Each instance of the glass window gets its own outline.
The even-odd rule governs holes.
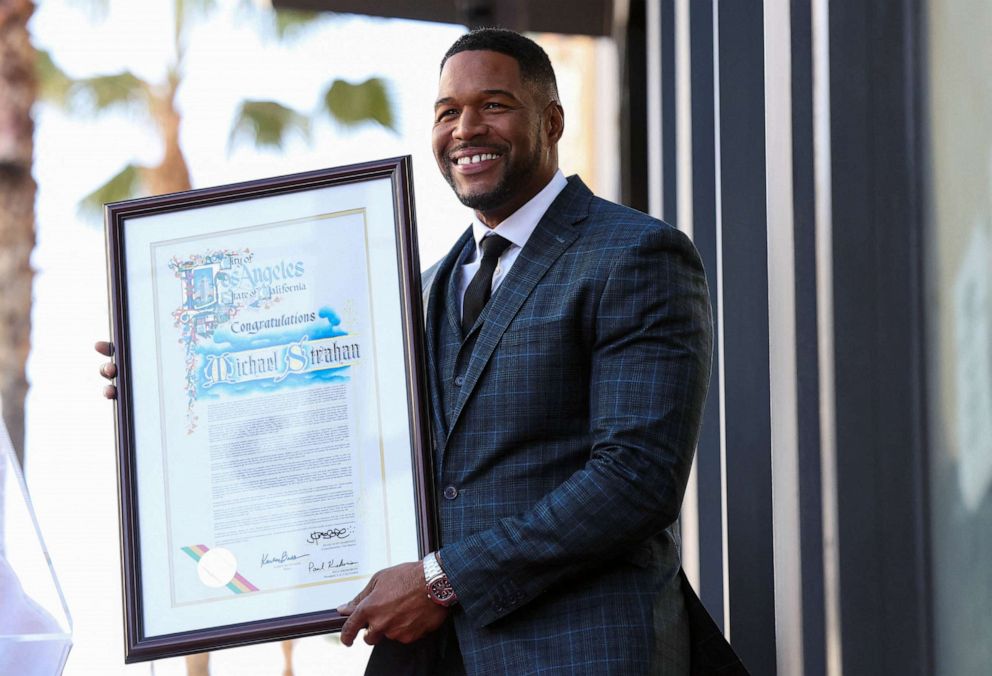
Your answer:
[[[936,673],[958,676],[988,674],[992,654],[992,530],[992,123],[992,17],[992,4],[984,0],[928,1],[929,171],[927,186],[929,215],[925,246],[929,429],[930,439],[930,515]]]

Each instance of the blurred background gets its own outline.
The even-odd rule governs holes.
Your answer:
[[[109,336],[102,206],[105,201],[222,184],[408,154],[413,156],[421,259],[425,268],[443,255],[469,222],[469,212],[458,203],[436,169],[430,145],[439,62],[450,43],[467,30],[464,25],[301,11],[276,12],[266,2],[156,0],[152,2],[65,0],[32,4],[0,2],[0,40],[17,37],[22,83],[0,88],[0,100],[9,95],[22,117],[13,142],[0,129],[0,141],[29,174],[0,185],[0,204],[10,205],[16,190],[24,192],[18,209],[7,208],[0,252],[6,343],[2,348],[4,417],[22,458],[37,517],[73,621],[73,644],[65,674],[150,673],[150,664],[124,665],[112,404],[102,399],[93,341]],[[555,60],[572,135],[562,152],[566,164],[600,194],[617,197],[616,50],[610,39],[587,36],[537,35]],[[299,641],[293,656],[297,674],[361,673],[368,651],[363,642],[346,651],[334,637]],[[279,643],[217,653],[210,662],[213,674],[281,674],[285,662]],[[184,659],[156,662],[154,674],[186,674]],[[0,53],[0,71],[9,73],[16,65],[9,49]],[[32,239],[30,175],[37,185]],[[28,388],[16,377],[25,356]],[[34,125],[32,158],[28,110]]]
[[[551,54],[567,114],[561,162],[566,174],[577,173],[599,194],[661,217],[692,235],[707,267],[717,331],[714,370],[697,458],[682,514],[685,568],[706,605],[754,674],[808,675],[871,674],[987,674],[992,655],[992,376],[992,79],[992,5],[985,0],[550,0],[379,0],[276,0],[281,19],[264,3],[229,0],[114,2],[0,0],[0,393],[7,425],[24,465],[38,520],[75,626],[65,674],[187,673],[184,660],[123,666],[112,405],[102,400],[92,343],[108,334],[104,248],[99,203],[127,195],[201,187],[404,154],[413,155],[421,258],[425,267],[442,255],[469,221],[435,168],[428,141],[439,60],[450,43],[469,27],[497,24],[529,32]],[[298,642],[293,657],[296,674],[360,673],[367,653],[318,636]],[[285,659],[278,643],[214,653],[213,674],[281,674]]]

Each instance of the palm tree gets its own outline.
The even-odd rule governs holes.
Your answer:
[[[74,113],[91,113],[122,107],[141,112],[153,123],[163,145],[162,159],[154,167],[130,163],[80,202],[81,212],[88,216],[101,217],[104,203],[142,195],[154,195],[191,189],[190,175],[179,137],[182,116],[176,105],[176,95],[182,84],[189,31],[192,22],[214,8],[216,0],[175,0],[173,30],[174,53],[162,82],[149,82],[127,71],[74,80],[58,67],[46,52],[39,55],[39,72],[42,84],[41,97]],[[256,146],[280,148],[290,135],[297,134],[309,138],[312,116],[274,101],[246,100],[239,106],[229,140],[229,147],[243,140],[251,140]],[[372,121],[393,130],[393,114],[385,82],[377,77],[355,84],[335,79],[322,94],[318,114],[325,114],[346,127]],[[241,10],[252,12],[267,34],[278,39],[291,38],[303,32],[322,17],[318,13],[260,8],[249,0],[242,0]],[[92,0],[101,5],[108,0]]]
[[[35,55],[26,25],[35,8],[32,0],[0,0],[0,401],[3,416],[19,461],[23,462],[24,426],[24,402],[28,387],[25,366],[30,346],[30,313],[33,273],[29,259],[35,243],[34,208],[36,185],[32,177],[33,149],[33,123],[30,110],[36,98]]]
[[[71,112],[92,113],[123,107],[142,112],[150,119],[161,140],[163,149],[161,161],[153,167],[130,163],[81,201],[80,208],[84,216],[100,217],[104,203],[142,195],[154,195],[191,189],[190,173],[180,142],[181,111],[176,107],[176,96],[183,82],[185,57],[191,21],[214,8],[215,0],[175,0],[173,30],[174,53],[161,82],[149,82],[127,71],[75,80],[58,67],[48,53],[38,51],[38,71],[41,84],[41,97]],[[393,130],[393,116],[386,85],[381,79],[371,78],[355,85],[340,79],[333,81],[321,95],[318,114],[325,114],[346,127],[372,122]],[[229,138],[229,147],[247,139],[262,147],[281,147],[288,136],[295,134],[310,137],[311,116],[274,101],[251,100],[240,103]],[[292,37],[319,19],[317,13],[282,10],[256,13],[266,23],[269,34],[278,38]],[[187,673],[191,676],[206,676],[209,672],[209,654],[187,656]],[[27,267],[27,296],[16,317],[29,317],[30,289],[30,271]],[[292,643],[286,640],[283,644],[286,676],[292,674],[291,659]],[[31,181],[29,154],[25,179]],[[24,418],[22,406],[15,416],[19,422]],[[25,251],[28,255],[33,245],[33,236]],[[251,9],[252,3],[243,1],[241,6]],[[105,4],[106,0],[93,0],[98,4]],[[31,200],[35,190],[31,182]],[[28,355],[25,343],[23,359]],[[26,386],[20,392],[21,403]]]

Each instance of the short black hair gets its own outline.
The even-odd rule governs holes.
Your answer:
[[[526,82],[537,85],[542,91],[550,95],[557,102],[559,98],[555,74],[547,53],[534,41],[512,30],[501,28],[479,28],[465,34],[458,38],[447,51],[440,64],[441,70],[450,57],[463,51],[492,51],[504,54],[513,58],[518,62],[521,78]]]

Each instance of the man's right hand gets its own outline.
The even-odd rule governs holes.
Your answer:
[[[112,361],[102,364],[99,369],[100,375],[109,380],[113,380],[117,374],[116,366]],[[107,341],[96,341],[95,348],[98,353],[107,357],[112,357],[114,351],[113,344]],[[104,389],[104,396],[109,399],[116,399],[117,393],[116,387],[112,384],[108,384]]]

